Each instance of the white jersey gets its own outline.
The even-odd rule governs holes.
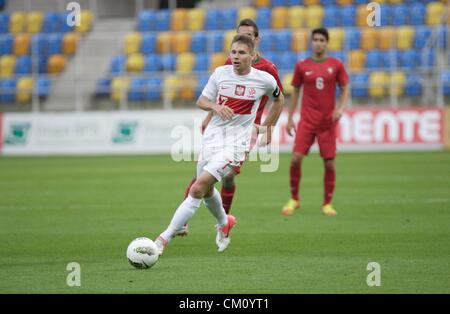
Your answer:
[[[201,95],[218,104],[227,106],[235,111],[232,119],[228,120],[222,120],[218,115],[214,114],[203,135],[203,141],[202,146],[205,148],[223,148],[232,149],[239,151],[248,151],[249,149],[252,128],[261,99],[265,95],[278,95],[279,91],[275,78],[270,74],[252,67],[249,74],[245,75],[239,75],[234,72],[232,65],[225,65],[217,68],[210,78]]]

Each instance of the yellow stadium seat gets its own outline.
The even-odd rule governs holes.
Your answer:
[[[291,95],[293,91],[293,86],[291,85],[293,76],[293,73],[287,73],[289,74],[285,74],[282,81],[283,87],[283,93],[286,95]]]
[[[30,35],[28,34],[22,33],[24,34],[19,34],[15,36],[13,51],[14,55],[19,56],[28,54],[30,46]]]
[[[257,12],[256,12],[255,8],[251,7],[243,7],[239,9],[237,18],[236,25],[243,19],[247,19],[247,18],[251,19],[255,21],[257,16]]]
[[[396,33],[394,28],[389,27],[384,27],[379,30],[378,31],[378,43],[379,49],[384,50],[390,49],[394,47],[396,42],[395,37]]]
[[[320,4],[320,0],[304,0],[304,5],[309,6],[315,5],[319,5]]]
[[[254,3],[255,6],[258,7],[267,7],[271,5],[271,0],[255,0]]]
[[[398,96],[402,96],[404,92],[404,89],[406,81],[406,77],[403,71],[396,71],[392,73],[391,72],[390,83],[390,87],[393,94],[393,95]]]
[[[48,61],[47,70],[48,74],[59,74],[64,70],[66,63],[66,59],[64,55],[60,54],[51,55]]]
[[[357,13],[356,22],[357,26],[362,27],[366,27],[367,25],[367,17],[370,12],[370,11],[367,10],[367,6],[364,4],[362,4],[357,6]]]
[[[233,38],[236,34],[236,31],[234,30],[230,30],[225,32],[223,44],[223,50],[224,52],[228,52],[230,51],[231,43],[233,39]]]
[[[437,25],[445,21],[443,20],[445,9],[444,4],[440,2],[431,2],[427,5],[426,22],[429,25]]]
[[[111,99],[114,101],[119,102],[126,97],[127,97],[127,93],[129,86],[129,77],[125,76],[119,76],[113,78],[111,84]]]
[[[341,6],[345,5],[349,5],[352,4],[353,1],[351,0],[338,0],[335,2],[339,5],[343,5]]]
[[[301,28],[305,26],[306,13],[306,9],[302,6],[294,6],[289,8],[289,27],[294,28]]]
[[[330,28],[329,31],[329,38],[328,49],[331,51],[338,51],[342,50],[344,40],[345,32],[342,28]]]
[[[175,75],[169,75],[164,79],[163,94],[164,99],[173,100],[176,98],[179,91],[179,80],[177,76]]]
[[[191,32],[178,32],[173,34],[172,39],[172,43],[173,51],[178,54],[181,53],[189,52],[190,51],[191,41]]]
[[[182,53],[177,56],[176,65],[176,71],[180,73],[191,73],[193,69],[195,61],[195,54],[188,52],[184,52],[186,53]]]
[[[12,55],[5,55],[0,57],[0,77],[7,77],[11,76],[15,73],[16,57]]]
[[[212,54],[210,61],[210,65],[209,68],[210,72],[212,72],[218,67],[224,65],[225,62],[227,58],[227,54],[220,52],[221,53],[216,53]]]
[[[194,31],[202,30],[203,28],[205,16],[205,10],[201,8],[193,8],[195,9],[190,9],[187,16],[188,22],[188,29]]]
[[[15,33],[13,34],[22,33],[25,29],[27,19],[27,17],[26,13],[18,11],[19,12],[15,12],[10,15],[9,28],[10,33]]]
[[[397,44],[397,48],[401,50],[410,49],[412,48],[415,33],[415,29],[413,27],[409,26],[403,26],[398,28],[397,29],[397,34],[396,38]]]
[[[125,44],[124,48],[125,54],[129,55],[134,53],[138,53],[140,50],[142,39],[142,34],[139,32],[133,32],[128,34],[127,34],[125,38]]]
[[[361,48],[365,50],[371,50],[376,48],[377,47],[378,39],[378,30],[374,28],[368,27],[362,29],[361,34]]]
[[[38,33],[41,31],[43,20],[43,13],[39,11],[32,11],[34,12],[30,12],[27,16],[27,24],[26,22],[27,27],[26,29],[28,33]]]
[[[170,53],[172,49],[172,34],[169,32],[159,32],[157,36],[157,52],[161,54],[168,53]]]
[[[84,33],[88,32],[92,29],[92,25],[94,18],[92,11],[88,10],[82,10],[81,12],[80,21],[80,25],[75,27],[77,32]]]
[[[350,50],[348,54],[348,58],[350,71],[355,72],[361,71],[364,67],[366,59],[366,55],[365,51],[361,50]]]
[[[388,75],[384,72],[377,71],[371,73],[369,79],[369,95],[372,97],[380,97],[385,96],[385,87],[390,83],[388,82],[389,78]]]
[[[183,100],[194,100],[196,92],[196,88],[198,83],[196,77],[192,75],[188,75],[190,76],[183,76],[179,78],[179,98]]]
[[[271,27],[274,29],[279,29],[287,27],[288,17],[288,8],[286,7],[275,7],[272,9],[271,22]]]
[[[186,27],[188,19],[187,14],[188,14],[188,10],[183,8],[177,8],[172,12],[171,17],[171,30],[176,31],[181,31],[186,29]]]
[[[140,53],[133,53],[128,56],[126,64],[127,71],[130,72],[135,73],[142,72],[143,68],[144,68],[145,60],[144,56]]]
[[[33,79],[30,77],[21,77],[17,82],[16,100],[21,103],[29,103],[31,99],[33,88]]]
[[[295,52],[306,51],[308,48],[309,43],[308,42],[308,38],[309,34],[308,31],[304,30],[294,30],[292,33],[292,40],[291,47]]]
[[[316,28],[322,26],[322,22],[324,14],[324,8],[321,6],[315,5],[311,5],[313,6],[308,6],[306,10],[306,26],[309,28]]]
[[[76,52],[79,40],[80,40],[79,34],[70,32],[72,33],[66,33],[63,38],[63,53],[66,55],[72,55]]]
[[[405,1],[403,0],[389,0],[389,3],[393,4],[397,4],[402,3]],[[382,3],[380,0],[379,3]]]

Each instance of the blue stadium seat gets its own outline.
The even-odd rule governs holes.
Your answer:
[[[0,102],[9,103],[11,103],[15,101],[16,86],[16,80],[14,79],[2,79],[4,80],[0,80]]]
[[[272,46],[274,51],[277,51],[282,52],[291,50],[291,47],[292,35],[291,31],[278,31],[273,33],[273,41]]]
[[[424,48],[419,54],[419,63],[421,67],[433,67],[436,63],[435,61],[436,57],[436,53],[434,49],[430,48]]]
[[[382,56],[381,52],[378,50],[368,50],[366,54],[366,62],[365,67],[369,69],[376,69],[381,67],[382,66],[381,62]]]
[[[428,39],[431,35],[431,30],[427,27],[420,27],[422,28],[417,28],[416,31],[414,41],[414,48],[418,49],[422,49],[425,45]]]
[[[117,55],[112,58],[110,66],[110,70],[113,75],[119,75],[124,73],[125,71],[125,66],[127,58],[125,55]]]
[[[44,55],[40,56],[38,56],[38,71],[40,74],[47,73],[48,60],[48,56]]]
[[[161,31],[165,31],[170,29],[171,15],[170,11],[166,9],[162,10],[157,11],[156,16],[156,29],[154,30]]]
[[[349,50],[355,50],[360,48],[361,36],[361,32],[360,30],[355,28],[356,29],[350,29],[346,31],[345,38],[345,47],[348,47]]]
[[[59,31],[63,33],[71,32],[74,31],[74,26],[70,26],[67,22],[67,18],[70,13],[71,12],[60,13],[60,27]]]
[[[325,7],[325,13],[323,21],[325,27],[336,27],[341,25],[341,16],[340,18],[341,9],[337,6],[331,5],[333,6],[329,6]]]
[[[450,96],[450,71],[449,71],[441,74],[441,79],[443,86],[443,91],[444,95],[449,96]]]
[[[408,14],[408,8],[406,5],[402,4],[397,4],[399,5],[393,5],[393,15],[394,17],[392,23],[393,21],[393,25],[398,26],[407,25],[409,21]]]
[[[280,6],[284,6],[289,4],[287,2],[289,1],[283,0],[272,0],[271,2],[271,6],[273,7]]]
[[[145,99],[151,101],[156,101],[161,99],[161,96],[162,82],[160,78],[151,78],[146,80],[145,89],[146,87],[145,94]]]
[[[221,29],[227,30],[231,29],[235,29],[236,25],[237,15],[237,9],[233,8],[229,8],[231,9],[226,9],[221,12],[221,20],[222,22]]]
[[[208,39],[208,44],[207,51],[210,52],[209,49],[212,49],[211,53],[214,53],[223,51],[223,45],[224,37],[223,32],[213,32]]]
[[[352,5],[346,5],[341,8],[341,14],[340,12],[341,18],[341,25],[345,27],[351,27],[356,25],[356,21],[357,11],[356,7]]]
[[[156,71],[160,71],[162,68],[162,63],[161,58],[159,55],[155,54],[150,54],[146,56],[145,55],[144,67],[144,71],[147,72]]]
[[[64,35],[56,33],[54,34],[49,35],[48,40],[48,54],[51,55],[56,54],[60,54],[62,50],[62,46],[63,36]]]
[[[107,97],[110,95],[111,83],[111,79],[107,78],[103,78],[96,81],[95,95],[98,97]]]
[[[347,61],[347,53],[343,51],[330,51],[329,54],[329,56],[333,57],[339,60],[345,65]]]
[[[220,11],[215,9],[208,9],[206,13],[205,22],[204,26],[206,30],[217,30],[221,28],[221,24],[220,20],[222,16],[221,15]]]
[[[138,21],[137,30],[141,32],[152,31],[156,30],[156,12],[152,10],[144,10],[139,13],[138,17]]]
[[[9,32],[9,14],[5,13],[0,13],[0,34],[7,33]]]
[[[272,45],[275,39],[275,37],[274,32],[273,32],[270,30],[265,30],[263,35],[263,39],[260,41],[259,48],[263,53],[267,53],[273,50],[273,45]]]
[[[14,37],[10,34],[1,34],[0,37],[0,55],[12,54],[12,50],[14,39]]]
[[[320,3],[321,5],[325,6],[334,5],[336,4],[336,0],[321,0]],[[303,0],[302,3],[303,5]]]
[[[383,27],[384,26],[392,25],[392,6],[388,4],[384,3],[380,5],[381,10],[380,13],[381,26]]]
[[[0,0],[0,11],[4,9],[5,8],[6,0]]]
[[[280,70],[284,71],[293,70],[295,66],[297,59],[297,54],[291,51],[284,51],[286,52],[279,53],[278,56],[278,62],[277,66]]]
[[[448,35],[448,31],[446,27],[445,26],[441,26],[437,29],[438,39],[438,44],[440,48],[447,48],[448,50],[448,41],[447,43]]]
[[[50,92],[51,85],[51,81],[47,78],[43,77],[39,77],[35,85],[35,90],[37,94],[40,98],[45,98],[49,96]]]
[[[163,70],[166,71],[175,71],[176,65],[176,55],[174,54],[163,54],[161,57],[161,61]]]
[[[194,32],[193,34],[192,32],[191,45],[191,49],[193,53],[203,53],[207,52],[207,47],[208,39],[207,35],[203,32]]]
[[[410,11],[410,24],[415,25],[424,25],[425,23],[426,10],[426,6],[422,3],[416,2],[409,7]]]
[[[256,23],[260,29],[270,29],[271,19],[271,9],[269,8],[258,8],[257,11]]]
[[[384,50],[380,51],[380,57],[379,64],[380,68],[383,68],[388,69],[393,68],[396,62],[397,57],[396,54],[396,50],[392,49],[394,50]]]
[[[352,89],[352,95],[355,97],[367,97],[368,95],[368,89],[369,75],[365,73],[356,73],[358,74],[353,74],[351,75]]]
[[[202,75],[198,77],[198,81],[196,89],[196,97],[199,97],[201,94],[208,81],[209,77],[209,75]]]
[[[209,61],[209,55],[205,53],[199,53],[201,54],[197,54],[196,57],[194,66],[193,70],[196,71],[206,72],[208,71]]]
[[[398,67],[407,68],[414,68],[418,66],[419,56],[418,51],[413,49],[409,49],[409,50],[400,51],[396,52],[398,53],[397,58],[397,63]]]
[[[408,74],[406,78],[405,91],[405,95],[408,96],[413,97],[420,96],[422,93],[421,77],[417,74]]]
[[[60,29],[61,19],[59,14],[54,12],[49,12],[44,15],[43,23],[41,32],[46,33],[56,33],[60,31]]]
[[[15,73],[21,75],[30,74],[32,69],[32,60],[30,56],[26,55],[24,56],[17,57],[16,62]]]
[[[366,4],[369,2],[366,0],[353,0],[353,4],[356,5],[362,4]]]
[[[153,33],[144,33],[142,37],[141,47],[140,49],[143,54],[148,55],[146,54],[151,54],[156,52],[156,41],[157,35]]]
[[[31,50],[33,54],[37,53],[40,57],[44,57],[48,56],[49,46],[49,44],[48,35],[44,34],[37,34],[32,37],[31,44]]]
[[[144,78],[140,77],[133,77],[132,79],[131,77],[128,93],[128,99],[132,101],[139,101],[144,100],[145,96],[145,94],[144,89],[146,84],[146,80]]]
[[[263,57],[271,61],[272,62],[279,68],[280,66],[279,54],[275,52],[268,51],[263,53]]]

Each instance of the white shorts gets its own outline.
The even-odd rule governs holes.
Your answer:
[[[204,148],[200,153],[198,162],[197,163],[197,178],[201,175],[203,171],[206,171],[216,178],[217,181],[221,181],[224,177],[232,171],[238,173],[240,172],[240,168],[246,157],[245,151],[224,150],[223,148],[218,149],[210,148]]]

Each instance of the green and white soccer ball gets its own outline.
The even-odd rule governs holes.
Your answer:
[[[143,269],[149,268],[156,264],[157,260],[158,262],[159,254],[158,249],[155,243],[151,240],[145,237],[141,237],[135,239],[129,244],[126,255],[130,264],[136,268]]]

